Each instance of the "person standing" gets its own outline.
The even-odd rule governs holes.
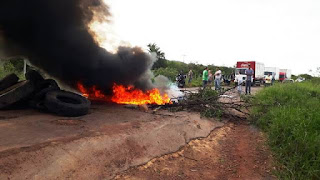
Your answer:
[[[237,75],[239,76],[236,76],[235,81],[235,82],[237,85],[237,90],[240,96],[242,92],[242,89],[243,79],[240,75],[239,77],[240,73],[238,71]]]
[[[275,79],[275,77],[276,73],[272,75],[272,80],[271,85],[274,85]]]
[[[246,90],[246,96],[248,93],[251,94],[251,86],[252,78],[254,74],[253,68],[252,70],[250,63],[248,66],[248,68],[245,72],[246,77],[246,81],[245,86],[246,84],[245,92]]]
[[[208,85],[211,90],[211,88],[213,80],[213,75],[211,71],[212,70],[208,70]]]
[[[203,82],[203,88],[206,88],[208,81],[208,68],[206,67],[203,72],[202,78]]]
[[[222,74],[221,69],[220,71],[217,67],[216,71],[217,70],[214,75],[215,75],[215,79],[214,82],[215,86],[215,90],[220,90],[221,88],[221,78]]]
[[[188,84],[190,84],[193,78],[193,72],[190,68],[190,71],[188,73]]]
[[[272,77],[269,73],[265,79],[265,86],[271,86],[272,81]]]

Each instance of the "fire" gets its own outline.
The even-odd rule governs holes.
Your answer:
[[[148,104],[155,104],[162,105],[166,104],[171,103],[170,99],[167,94],[161,95],[160,91],[159,90],[155,88],[146,92],[141,91],[143,90],[137,89],[132,86],[124,87],[126,86],[114,84],[113,89],[113,94],[111,98],[111,101],[118,104],[133,104],[137,105]],[[95,85],[91,88],[85,88],[81,82],[78,82],[77,87],[78,85],[78,89],[82,94],[84,96],[91,100],[105,101],[109,101],[110,99],[107,95],[103,94]]]
[[[102,90],[97,90],[99,89],[95,86],[94,86],[91,88],[86,89],[82,83],[80,82],[78,82],[77,85],[78,89],[83,96],[91,100],[107,101],[108,100],[108,96],[104,95],[101,91]]]
[[[111,100],[116,103],[123,104],[134,104],[138,105],[145,104],[156,104],[161,105],[165,104],[170,103],[170,99],[166,93],[162,97],[159,90],[155,88],[144,93],[143,91],[139,89],[135,89],[133,86],[125,87],[122,85],[116,85],[116,83],[113,87],[113,95]]]

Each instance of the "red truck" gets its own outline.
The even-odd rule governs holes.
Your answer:
[[[255,85],[258,85],[263,84],[264,78],[264,64],[259,62],[253,61],[238,61],[236,66],[235,75],[237,78],[238,76],[242,77],[243,80],[246,80],[245,70],[248,69],[248,66],[250,63],[252,70],[253,68],[254,74],[251,80]]]
[[[280,72],[279,75],[279,81],[284,81],[286,78],[286,73],[284,72]]]
[[[280,69],[279,77],[279,81],[284,82],[282,81],[289,80],[291,79],[291,69]]]

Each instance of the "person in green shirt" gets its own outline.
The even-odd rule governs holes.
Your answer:
[[[203,72],[202,81],[203,79],[203,88],[206,88],[208,81],[208,68],[206,67]]]

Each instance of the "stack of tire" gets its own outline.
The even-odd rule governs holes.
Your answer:
[[[15,74],[11,74],[0,80],[0,109],[4,109],[8,108],[13,107],[18,104],[28,105],[28,106],[41,111],[54,113],[63,116],[67,116],[71,117],[80,116],[87,114],[90,108],[90,101],[84,97],[80,95],[70,92],[61,90],[56,81],[52,79],[44,79],[36,70],[32,70],[26,73],[26,80],[19,82],[19,78]]]

